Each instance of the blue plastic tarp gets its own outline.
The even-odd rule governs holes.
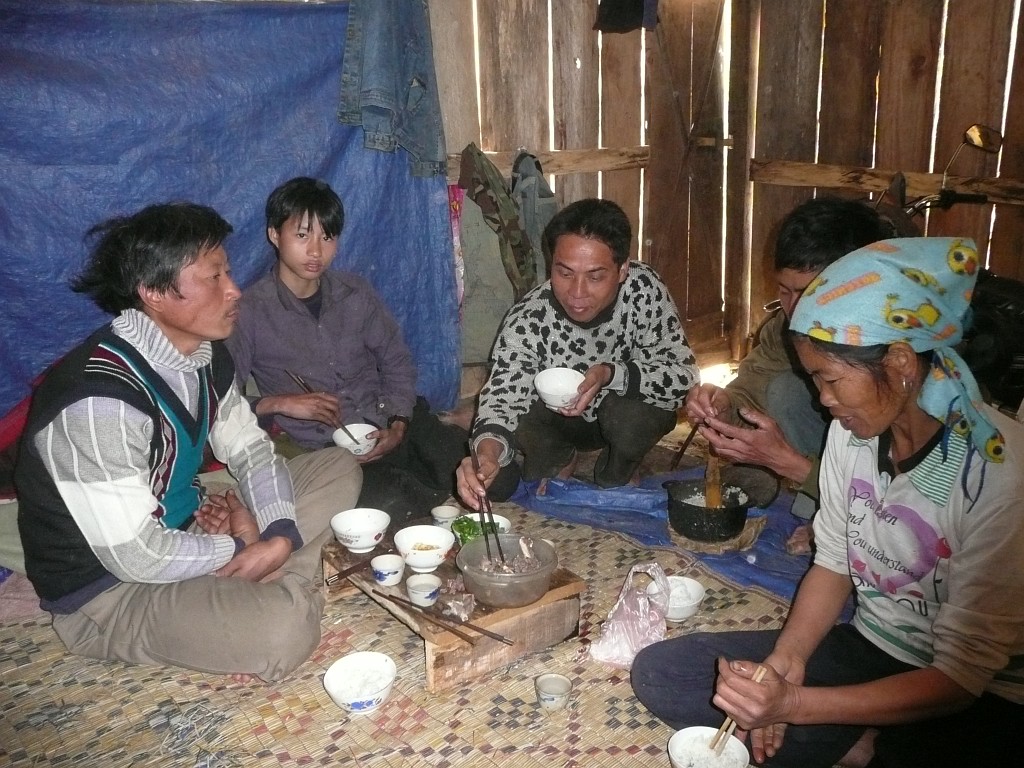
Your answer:
[[[83,235],[98,221],[158,202],[186,199],[215,207],[236,229],[226,244],[236,279],[243,288],[268,271],[274,255],[266,240],[263,210],[268,192],[289,177],[307,175],[325,179],[339,192],[346,206],[346,221],[335,266],[362,274],[375,286],[400,322],[419,369],[419,389],[436,409],[451,407],[457,396],[460,370],[458,312],[445,177],[412,178],[406,151],[386,153],[363,148],[362,128],[339,125],[336,115],[348,4],[145,2],[0,0],[0,300],[4,327],[0,337],[0,415],[27,395],[33,377],[109,318],[66,285],[82,266],[88,248]]]
[[[603,489],[578,480],[547,480],[543,494],[538,493],[539,482],[521,482],[511,500],[535,512],[567,522],[623,533],[645,546],[669,546],[673,544],[668,521],[668,495],[661,485],[669,480],[694,480],[703,476],[704,467],[696,467],[644,478],[639,486]],[[752,508],[747,515],[752,518],[766,517],[765,525],[753,546],[746,550],[717,554],[693,553],[711,569],[742,586],[758,586],[790,601],[800,581],[810,565],[810,555],[789,555],[784,544],[801,521],[790,513],[794,495],[781,493],[765,508]]]

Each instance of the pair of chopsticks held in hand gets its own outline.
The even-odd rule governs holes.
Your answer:
[[[497,526],[495,522],[491,505],[486,490],[480,497],[480,508],[479,512],[480,522],[488,559],[494,559],[491,552],[489,530],[493,531],[494,540],[496,544],[500,562],[505,564],[505,558],[502,548]],[[473,469],[475,474],[479,475],[480,471],[479,459],[475,451],[471,446],[470,455]]]
[[[292,372],[285,370],[286,374],[307,394],[312,394],[316,392],[311,386],[307,384],[303,378]],[[359,442],[343,423],[339,426],[353,443],[357,443]]]
[[[726,717],[709,744],[715,755],[720,756],[724,750],[726,744],[736,729],[736,722],[730,717]],[[759,664],[752,678],[754,683],[761,683],[767,672],[767,668]]]

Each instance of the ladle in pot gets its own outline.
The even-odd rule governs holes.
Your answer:
[[[709,455],[705,475],[705,507],[712,509],[721,508],[723,505],[719,461],[717,456]]]

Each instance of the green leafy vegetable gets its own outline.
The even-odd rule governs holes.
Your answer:
[[[479,521],[469,516],[464,515],[453,521],[451,528],[452,532],[459,538],[460,544],[464,544],[468,541],[482,534],[483,530]],[[488,533],[498,533],[498,528],[497,523],[486,523]]]

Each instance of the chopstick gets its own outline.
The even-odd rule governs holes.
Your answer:
[[[717,757],[721,755],[730,736],[732,736],[736,728],[736,722],[730,717],[726,717],[722,724],[710,742],[709,746]],[[758,665],[753,678],[753,682],[760,683],[768,671],[763,665]]]
[[[480,498],[481,506],[479,513],[482,533],[484,537],[486,550],[488,559],[492,558],[488,535],[488,522],[492,529],[500,560],[504,565],[505,559],[497,526],[495,522],[490,501],[485,492]],[[470,453],[472,465],[475,474],[479,474],[480,470],[480,464],[475,449],[471,448]]]
[[[454,623],[436,616],[428,612],[423,608],[405,599],[392,595],[387,594],[378,590],[374,589],[374,594],[401,605],[413,609],[425,618],[428,622],[432,623],[453,634],[471,645],[475,645],[477,638],[472,637],[460,631]]]
[[[313,388],[308,385],[300,376],[290,371],[286,370],[286,374],[306,393],[311,394],[314,392]]]
[[[678,450],[670,466],[670,470],[675,470],[690,444],[695,436],[700,425],[700,422],[694,424],[690,432]]]
[[[369,566],[372,559],[371,557],[360,562],[342,569],[324,580],[324,583],[328,586],[332,586],[340,580],[361,570]]]
[[[443,617],[414,604],[409,601],[399,597],[378,592],[382,596],[406,606],[413,607],[423,612],[426,617],[431,618],[436,618],[440,621],[444,621],[462,627],[468,628],[480,634],[510,646],[515,645],[515,642],[506,637],[467,621],[447,618]]]
[[[307,384],[303,378],[288,370],[285,370],[286,374],[307,394],[312,394],[316,391],[312,387]],[[359,442],[343,423],[339,425],[340,427],[351,441],[357,444]]]

